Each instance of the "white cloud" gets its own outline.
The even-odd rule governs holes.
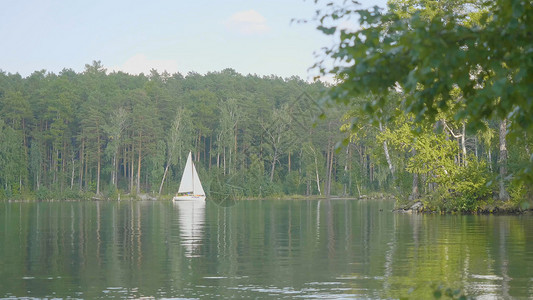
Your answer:
[[[173,60],[150,59],[143,54],[136,54],[130,58],[120,66],[111,67],[109,71],[120,71],[131,74],[141,74],[139,73],[149,74],[151,69],[156,69],[160,73],[166,71],[169,73],[178,73],[178,65],[177,61]]]
[[[228,29],[247,35],[264,33],[270,30],[266,23],[266,19],[260,14],[254,10],[248,10],[235,13],[230,18],[226,20],[225,24]]]

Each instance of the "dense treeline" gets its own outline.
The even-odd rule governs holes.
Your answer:
[[[298,78],[243,76],[230,69],[203,75],[159,74],[154,70],[148,75],[131,75],[119,72],[107,73],[100,62],[94,62],[81,73],[66,69],[57,74],[38,71],[25,78],[17,74],[0,73],[0,198],[72,198],[91,195],[116,198],[118,193],[149,193],[172,194],[176,191],[187,152],[192,152],[207,191],[214,196],[263,196],[287,194],[347,194],[352,191],[343,173],[351,168],[345,154],[353,155],[355,151],[335,152],[335,143],[343,137],[339,130],[341,112],[330,111],[324,121],[316,122],[316,116],[323,114],[316,102],[326,88],[320,83],[307,83]],[[370,158],[362,156],[365,165]]]
[[[489,210],[503,206],[507,209],[528,208],[532,195],[531,187],[525,181],[517,180],[517,176],[530,161],[533,138],[524,131],[520,136],[507,134],[509,125],[505,120],[484,121],[482,128],[475,130],[468,129],[468,122],[454,119],[450,113],[438,113],[436,122],[416,121],[415,114],[405,111],[402,102],[405,97],[402,93],[393,93],[388,96],[384,109],[377,113],[379,117],[377,122],[369,122],[369,115],[357,109],[353,109],[345,115],[346,121],[342,128],[351,131],[350,144],[357,145],[363,143],[373,155],[371,164],[381,164],[380,172],[370,176],[381,178],[373,183],[382,182],[385,178],[389,178],[385,189],[397,195],[400,203],[409,204],[421,200],[427,210],[474,212],[480,210]],[[374,97],[362,97],[351,101],[354,106],[362,106],[377,99]]]
[[[426,204],[436,209],[473,211],[498,199],[501,190],[516,203],[525,199],[530,187],[520,182],[514,183],[508,176],[516,173],[529,159],[532,140],[527,133],[507,145],[506,124],[495,121],[485,122],[485,127],[475,132],[466,130],[467,122],[454,120],[450,114],[440,114],[436,123],[416,122],[413,115],[402,110],[403,93],[391,94],[382,110],[370,115],[352,107],[324,107],[319,104],[329,88],[320,83],[308,83],[298,78],[244,76],[230,69],[206,74],[160,74],[153,70],[149,76],[107,72],[99,62],[92,62],[81,74],[67,69],[57,74],[38,71],[25,78],[17,74],[0,74],[0,199],[67,199],[94,196],[115,199],[120,195],[146,193],[169,195],[176,193],[187,152],[191,151],[210,199],[291,195],[349,195],[359,197],[374,192],[392,192],[401,200],[423,198]],[[353,98],[350,105],[363,106],[377,100],[370,96]],[[337,143],[342,140],[346,142],[342,148]]]

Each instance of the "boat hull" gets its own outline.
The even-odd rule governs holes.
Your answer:
[[[177,196],[173,197],[173,201],[192,201],[190,200],[197,201],[205,201],[206,197],[205,196],[187,195],[183,195],[181,196]]]

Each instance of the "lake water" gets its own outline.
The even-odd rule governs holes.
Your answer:
[[[0,298],[138,298],[143,297],[166,298],[276,298],[375,299],[408,297],[412,299],[428,298],[437,287],[459,289],[466,294],[480,299],[533,298],[533,216],[463,216],[415,215],[392,213],[393,202],[384,200],[372,201],[344,200],[240,201],[231,207],[220,207],[209,201],[205,204],[158,202],[72,202],[0,203]]]

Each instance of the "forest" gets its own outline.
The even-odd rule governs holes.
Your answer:
[[[253,75],[244,76],[231,69],[205,74],[160,74],[154,70],[148,75],[131,75],[120,72],[108,73],[100,62],[95,61],[79,73],[66,69],[58,74],[38,70],[26,78],[16,74],[0,73],[0,133],[2,144],[0,151],[0,197],[4,199],[60,199],[100,197],[117,199],[118,195],[147,193],[161,195],[171,195],[176,192],[187,153],[191,151],[206,188],[212,195],[258,197],[289,194],[316,195],[348,194],[352,191],[341,181],[347,165],[345,153],[337,154],[335,144],[341,138],[339,112],[333,112],[322,123],[316,118],[323,113],[317,102],[326,89],[322,83],[307,83],[299,78],[261,77]]]
[[[0,167],[1,199],[71,199],[97,197],[112,199],[144,193],[156,195],[172,195],[176,192],[187,153],[191,150],[209,196],[214,199],[227,197],[238,198],[273,197],[301,195],[346,196],[362,197],[376,193],[394,194],[400,200],[434,197],[436,193],[448,193],[446,199],[453,199],[445,208],[463,207],[460,210],[472,210],[493,199],[492,194],[498,191],[497,179],[503,155],[508,155],[507,168],[511,175],[528,157],[532,140],[519,140],[508,145],[508,154],[502,154],[502,122],[486,122],[486,129],[471,133],[465,131],[465,122],[456,122],[445,116],[441,116],[442,131],[416,123],[406,114],[392,122],[372,124],[362,120],[369,117],[352,108],[372,100],[368,97],[360,97],[348,106],[324,106],[323,99],[331,88],[319,82],[308,83],[299,78],[244,76],[231,69],[205,74],[160,74],[154,70],[148,75],[131,75],[119,72],[108,73],[99,61],[95,61],[79,73],[66,69],[58,74],[36,71],[25,79],[17,74],[0,73]],[[526,186],[508,181],[504,185],[511,198],[518,202],[525,200]],[[397,93],[390,96],[391,107],[386,109],[391,113],[398,109],[393,104],[403,96]],[[360,128],[352,122],[355,117],[359,120]]]
[[[164,198],[176,193],[187,152],[191,150],[209,198],[218,199],[312,196],[345,196],[363,198],[378,194],[393,195],[401,206],[420,201],[428,211],[490,212],[500,206],[509,209],[528,209],[532,198],[532,86],[531,34],[525,26],[533,13],[531,5],[515,0],[500,0],[493,3],[474,0],[440,6],[430,1],[420,0],[417,5],[403,1],[389,1],[389,10],[358,10],[333,4],[321,15],[318,29],[329,35],[339,35],[339,44],[325,51],[325,56],[337,60],[340,66],[329,67],[322,61],[313,66],[324,75],[333,75],[337,83],[307,82],[297,77],[242,75],[231,69],[208,73],[168,74],[153,70],[148,74],[132,75],[121,72],[108,72],[99,60],[87,65],[81,73],[66,68],[57,75],[41,69],[26,77],[0,71],[0,199],[41,199],[116,198],[148,194]],[[332,25],[353,14],[359,15],[360,31],[352,32]],[[504,38],[494,38],[502,30],[507,33]]]

